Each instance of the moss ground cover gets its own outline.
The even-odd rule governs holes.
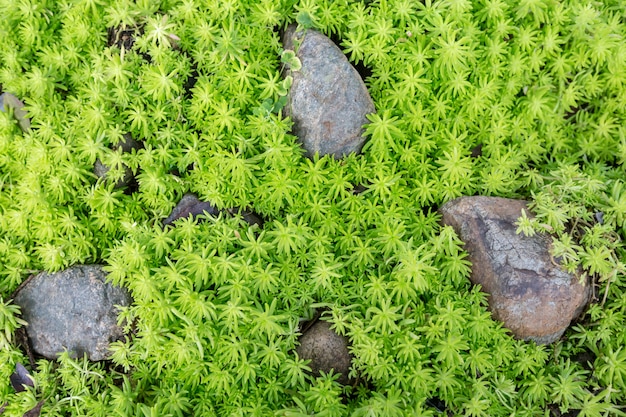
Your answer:
[[[465,415],[472,416],[570,415],[591,416],[626,414],[626,290],[623,243],[626,218],[626,3],[620,0],[559,2],[548,0],[210,1],[0,0],[0,85],[24,101],[32,126],[23,132],[10,111],[0,114],[0,397],[6,415],[22,415],[43,400],[42,415],[135,416],[340,415],[363,416]],[[488,314],[486,296],[468,283],[469,267],[462,244],[451,229],[439,226],[436,208],[457,196],[476,194],[530,199],[536,217],[519,219],[520,233],[548,232],[555,236],[555,257],[573,271],[580,269],[594,283],[595,297],[587,312],[556,344],[546,346],[515,340]],[[57,361],[38,360],[31,370],[36,387],[17,394],[8,382],[17,362],[29,363],[13,336],[20,323],[10,295],[31,272],[57,270],[79,263],[104,263],[112,282],[129,288],[136,302],[120,314],[129,338],[113,344],[111,363],[91,363],[64,355]],[[279,30],[292,22],[317,29],[334,39],[363,74],[377,110],[366,127],[367,142],[361,155],[307,160],[280,109],[289,85],[283,82]],[[294,354],[301,321],[321,313],[337,332],[350,338],[356,386],[341,386],[332,374],[312,378],[305,363]],[[187,191],[221,208],[250,207],[267,221],[261,229],[235,217],[219,216],[200,223],[189,218],[163,230],[161,222]],[[128,133],[145,145],[126,154],[112,148]],[[128,166],[137,177],[136,190],[114,188]],[[98,159],[111,168],[106,179],[97,179],[92,168]]]

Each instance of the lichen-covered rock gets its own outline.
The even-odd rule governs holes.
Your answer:
[[[123,337],[123,331],[117,324],[118,306],[128,306],[132,301],[127,291],[105,282],[106,274],[98,264],[86,266],[75,266],[57,273],[41,273],[29,279],[16,295],[14,302],[21,307],[22,316],[28,323],[26,330],[30,344],[35,352],[53,360],[66,349],[75,357],[82,357],[85,353],[89,359],[95,361],[107,359],[109,343]]]
[[[530,237],[516,233],[515,221],[521,216],[523,209],[530,216],[526,201],[489,197],[461,197],[446,204],[440,209],[443,224],[452,226],[464,243],[472,265],[471,280],[489,294],[489,305],[494,318],[501,321],[517,338],[534,341],[541,344],[552,343],[560,337],[569,325],[582,312],[589,299],[591,286],[580,282],[579,277],[568,273],[554,263],[551,257],[551,238],[540,234]]]
[[[306,360],[310,359],[311,361],[309,365],[314,376],[319,376],[321,371],[328,373],[333,369],[335,373],[340,374],[338,382],[342,384],[347,384],[351,381],[348,376],[350,371],[352,358],[348,350],[348,342],[347,338],[339,335],[332,330],[329,323],[324,321],[316,321],[299,339],[300,344],[296,350],[299,357]]]
[[[283,36],[283,45],[286,50],[296,50],[296,55],[302,63],[299,71],[286,71],[293,79],[285,110],[285,114],[291,117],[294,123],[293,130],[310,158],[317,152],[321,155],[332,154],[336,158],[360,151],[365,141],[363,125],[369,122],[365,115],[375,112],[374,104],[360,76],[341,51],[330,39],[315,30],[309,29],[302,32],[296,32],[296,25],[290,25]]]
[[[5,112],[9,109],[13,109],[13,115],[18,122],[22,131],[26,132],[30,130],[31,124],[30,120],[27,116],[27,112],[23,109],[25,104],[15,96],[7,92],[3,92],[5,93],[0,94],[0,111]]]

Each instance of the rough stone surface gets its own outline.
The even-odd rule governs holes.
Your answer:
[[[318,321],[309,328],[300,338],[300,344],[295,351],[301,359],[310,359],[311,361],[309,365],[314,375],[319,376],[321,371],[328,373],[332,370],[336,373],[341,374],[337,382],[344,384],[351,383],[348,377],[350,370],[352,358],[348,350],[348,339],[332,331],[328,322]]]
[[[516,234],[515,222],[521,215],[523,208],[531,216],[525,201],[491,197],[461,197],[446,204],[440,209],[443,224],[452,226],[466,246],[472,266],[471,280],[489,294],[489,304],[494,318],[501,321],[517,338],[534,341],[541,344],[552,343],[560,337],[569,325],[582,311],[589,300],[590,286],[585,283],[581,284],[578,277],[566,272],[553,262],[550,255],[551,239],[544,235],[527,236]]]
[[[108,355],[108,347],[110,342],[120,339],[123,335],[122,329],[116,324],[118,312],[116,305],[123,306],[131,305],[131,298],[125,290],[111,285],[105,282],[106,274],[98,264],[86,266],[75,266],[57,273],[41,273],[31,278],[18,292],[14,300],[21,308],[23,318],[28,322],[26,330],[33,351],[50,359],[54,359],[66,349],[75,357],[82,357],[85,353],[91,361],[105,360]]]
[[[283,43],[285,49],[294,50],[302,65],[300,71],[287,71],[287,75],[291,75],[293,80],[285,109],[286,115],[291,116],[294,123],[293,130],[307,152],[307,156],[311,157],[318,151],[320,155],[331,154],[336,158],[360,151],[365,141],[362,126],[368,122],[366,114],[375,113],[375,108],[364,83],[355,69],[337,46],[328,38],[315,30],[309,29],[304,32],[296,32],[296,26],[292,25],[284,32]],[[294,41],[301,43],[295,48]]]

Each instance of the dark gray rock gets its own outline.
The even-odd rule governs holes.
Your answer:
[[[27,116],[27,112],[23,109],[25,104],[15,96],[7,92],[3,92],[5,93],[0,94],[0,111],[5,112],[9,109],[13,109],[13,115],[18,122],[23,132],[26,132],[30,130],[31,124],[30,120]]]
[[[531,216],[525,201],[491,197],[462,197],[446,203],[440,210],[443,224],[452,226],[464,243],[472,265],[471,280],[489,294],[489,305],[494,318],[501,321],[517,338],[543,344],[551,343],[557,340],[576,317],[582,312],[590,297],[590,287],[586,282],[581,283],[579,277],[565,272],[551,257],[551,240],[549,236],[537,234],[531,237],[516,233],[515,223],[524,210]]]
[[[123,331],[117,324],[118,309],[114,306],[128,306],[132,301],[127,291],[105,282],[106,274],[98,264],[86,266],[75,266],[57,273],[41,273],[29,279],[16,295],[14,302],[21,307],[22,315],[28,324],[26,330],[30,344],[35,352],[53,360],[66,349],[75,357],[81,357],[84,353],[92,361],[105,360],[108,356],[108,347],[110,342],[120,339],[123,335]]]
[[[285,74],[294,77],[284,112],[293,119],[294,125],[293,130],[307,152],[307,156],[312,157],[317,151],[321,155],[332,154],[336,158],[340,158],[348,154],[360,152],[365,140],[363,125],[369,122],[365,114],[375,113],[375,108],[364,83],[355,69],[341,51],[329,38],[314,30],[308,29],[303,32],[296,32],[296,25],[290,25],[283,36],[284,50],[294,50],[301,63],[301,69],[297,71],[288,70]]]
[[[314,376],[320,376],[320,371],[328,373],[332,370],[340,375],[338,382],[345,385],[351,382],[348,376],[349,374],[352,362],[352,357],[348,349],[348,341],[346,337],[339,335],[332,330],[329,323],[324,321],[317,321],[301,336],[299,341],[300,345],[297,347],[296,351],[300,359],[311,360],[309,365]]]

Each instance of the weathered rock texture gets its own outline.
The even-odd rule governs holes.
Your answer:
[[[369,122],[364,115],[375,112],[375,107],[363,82],[358,73],[341,51],[331,40],[319,32],[309,29],[303,32],[296,32],[296,25],[291,25],[286,31],[283,37],[284,49],[294,50],[302,65],[300,71],[287,71],[287,75],[291,75],[293,80],[285,110],[286,114],[291,117],[294,123],[293,130],[307,152],[307,156],[312,157],[317,151],[321,155],[332,154],[336,159],[353,152],[360,152],[365,140],[362,126]]]
[[[443,224],[452,226],[466,246],[472,266],[471,281],[476,284],[480,284],[485,292],[489,294],[489,304],[494,318],[501,321],[518,338],[544,344],[553,342],[561,336],[574,318],[580,314],[588,301],[591,288],[585,283],[581,284],[577,276],[567,273],[551,260],[551,239],[544,235],[527,236],[516,234],[515,222],[521,215],[523,208],[530,217],[526,201],[489,197],[462,197],[445,204],[440,210]]]
[[[318,321],[309,328],[300,338],[300,344],[296,350],[299,357],[306,360],[310,359],[311,361],[309,365],[314,376],[319,376],[321,371],[328,373],[332,370],[336,373],[341,374],[338,380],[338,383],[347,384],[351,381],[348,377],[350,370],[352,358],[348,350],[348,339],[339,335],[332,330],[328,322]]]
[[[15,303],[21,307],[22,315],[28,324],[26,328],[29,340],[34,351],[50,359],[54,359],[66,349],[75,357],[81,357],[85,354],[94,361],[107,359],[109,343],[123,337],[123,331],[117,324],[118,309],[115,305],[126,306],[131,304],[131,298],[125,290],[111,285],[105,282],[106,274],[98,264],[88,266],[75,266],[57,273],[41,273],[33,277],[20,289],[15,298]]]

